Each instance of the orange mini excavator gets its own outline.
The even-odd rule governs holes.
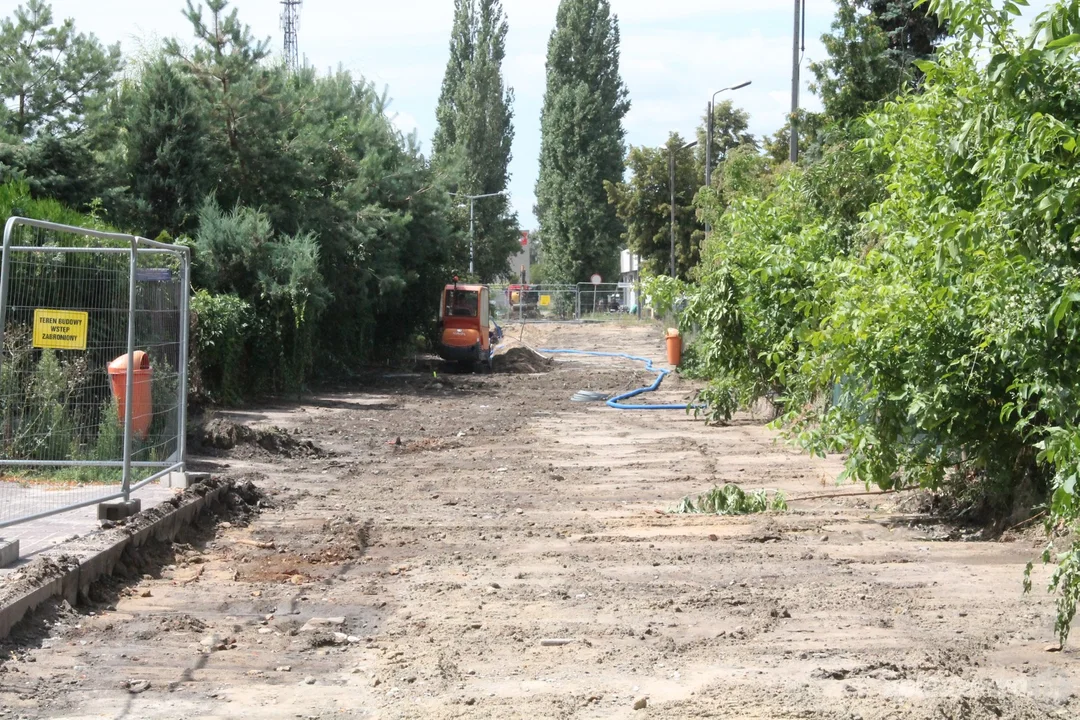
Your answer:
[[[447,361],[456,363],[463,368],[469,368],[476,363],[485,363],[491,370],[493,362],[494,347],[502,338],[502,330],[491,318],[488,286],[459,284],[456,276],[453,285],[445,285],[440,304],[438,355]]]

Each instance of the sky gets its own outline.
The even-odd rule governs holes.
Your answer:
[[[750,113],[750,131],[757,136],[772,134],[784,124],[790,105],[794,0],[609,0],[621,31],[621,72],[632,103],[624,122],[628,145],[661,145],[672,130],[690,138],[706,113],[706,104],[714,91],[751,80],[752,86],[722,95]],[[374,83],[392,99],[388,113],[403,132],[416,132],[426,152],[435,129],[435,111],[446,63],[453,12],[453,0],[305,0],[300,12],[299,45],[304,61],[320,70],[342,67]],[[503,0],[509,26],[504,74],[506,84],[515,90],[515,135],[509,192],[523,229],[537,227],[533,210],[540,143],[540,114],[544,93],[546,48],[558,5],[558,0]],[[125,55],[136,55],[156,46],[165,36],[191,41],[190,27],[181,14],[185,0],[51,0],[56,19],[72,17],[79,31],[92,33],[108,45],[118,41]],[[806,47],[802,65],[801,107],[818,110],[821,103],[809,91],[808,62],[824,59],[820,36],[829,31],[834,11],[834,0],[807,0]],[[231,5],[257,38],[270,38],[273,49],[281,53],[280,0],[232,0]],[[7,15],[16,0],[0,0],[0,15]],[[1031,0],[1031,13],[1047,4],[1048,0]]]

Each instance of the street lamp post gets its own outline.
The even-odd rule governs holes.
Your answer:
[[[691,148],[697,145],[697,141],[693,141],[678,148],[669,145],[669,164],[670,186],[670,274],[672,278],[676,278],[675,265],[675,152]]]
[[[714,127],[714,121],[715,99],[718,94],[728,91],[738,90],[746,87],[752,84],[751,80],[738,85],[724,88],[715,92],[709,102],[707,108],[708,113],[707,120],[706,145],[706,157],[705,164],[706,186],[711,187],[712,142]]]
[[[506,191],[497,191],[499,192],[474,195],[469,195],[462,193],[449,192],[450,196],[458,196],[469,200],[470,218],[469,273],[471,275],[475,273],[474,266],[474,200],[504,195]]]

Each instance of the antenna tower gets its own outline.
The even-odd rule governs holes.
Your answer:
[[[299,13],[303,0],[281,0],[282,7],[281,21],[284,37],[284,54],[286,65],[290,70],[295,71],[299,66],[298,32],[299,22]]]

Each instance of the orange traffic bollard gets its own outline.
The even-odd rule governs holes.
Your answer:
[[[132,427],[133,434],[142,440],[147,438],[152,418],[152,394],[151,389],[152,371],[147,353],[143,351],[133,352],[135,368],[133,382]],[[126,390],[128,357],[126,353],[110,363],[107,368],[114,396],[117,400],[119,421],[123,426],[126,409]]]
[[[682,347],[682,339],[677,329],[673,328],[668,328],[665,335],[667,350],[667,363],[673,366],[677,366],[681,363]]]

